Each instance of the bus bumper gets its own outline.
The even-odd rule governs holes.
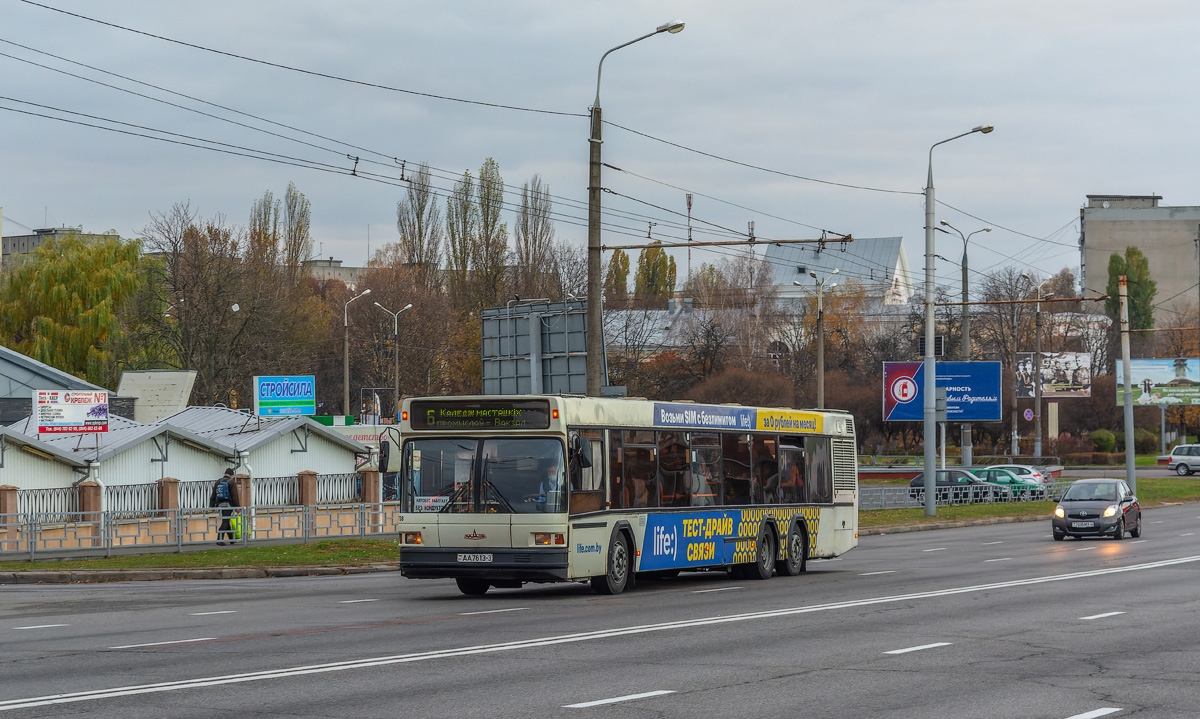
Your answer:
[[[410,578],[471,578],[528,581],[566,581],[568,574],[568,550],[562,549],[518,548],[440,548],[403,546],[399,551],[401,575]],[[491,555],[491,562],[459,562],[460,555],[478,556],[480,554]]]

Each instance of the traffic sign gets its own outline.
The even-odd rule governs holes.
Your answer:
[[[1034,412],[1032,409],[1028,408],[1023,411],[1023,416],[1026,421],[1032,421],[1034,417]]]

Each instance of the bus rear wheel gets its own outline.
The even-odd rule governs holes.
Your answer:
[[[607,564],[607,571],[605,575],[592,577],[590,581],[593,588],[597,593],[608,595],[614,595],[622,593],[628,586],[631,573],[631,563],[628,543],[624,534],[618,532],[611,542]]]
[[[780,574],[788,576],[796,576],[806,571],[807,547],[807,535],[800,527],[800,522],[793,522],[786,539],[786,557],[782,563],[777,563],[777,568]]]
[[[456,584],[461,593],[470,596],[484,596],[490,587],[490,584],[485,580],[474,578],[456,578]]]

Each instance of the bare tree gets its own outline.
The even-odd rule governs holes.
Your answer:
[[[441,264],[442,221],[436,193],[433,188],[428,164],[423,162],[409,179],[409,183],[404,199],[397,203],[397,228],[400,236],[401,256],[404,263],[413,267],[425,288],[433,288],[437,283],[437,271]]]
[[[503,205],[504,182],[500,174],[498,165],[493,158],[487,158],[481,167],[477,184],[476,198],[478,204],[479,232],[472,250],[471,259],[477,292],[476,307],[481,308],[496,305],[505,293],[505,277],[508,259],[507,226],[499,220]]]
[[[586,248],[566,241],[555,241],[551,247],[551,264],[557,285],[554,292],[549,293],[551,298],[585,298],[588,276]]]
[[[470,305],[467,289],[468,275],[472,269],[473,248],[479,225],[478,208],[472,201],[474,182],[470,171],[466,171],[456,184],[447,200],[447,265],[450,295],[456,306],[462,308]]]
[[[289,286],[296,286],[301,276],[303,264],[311,257],[312,251],[311,222],[310,203],[303,193],[299,192],[293,183],[289,182],[284,201],[283,261]]]
[[[523,185],[514,234],[516,249],[516,291],[527,297],[546,297],[562,292],[552,275],[554,252],[554,228],[550,217],[552,206],[548,186],[543,184],[540,176],[535,174],[531,180]]]

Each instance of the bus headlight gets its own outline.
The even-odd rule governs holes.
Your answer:
[[[422,534],[419,532],[405,532],[403,535],[403,543],[406,544],[418,545],[422,544]]]
[[[565,544],[565,536],[561,533],[538,532],[533,534],[534,541],[534,545],[537,546],[561,545]]]

